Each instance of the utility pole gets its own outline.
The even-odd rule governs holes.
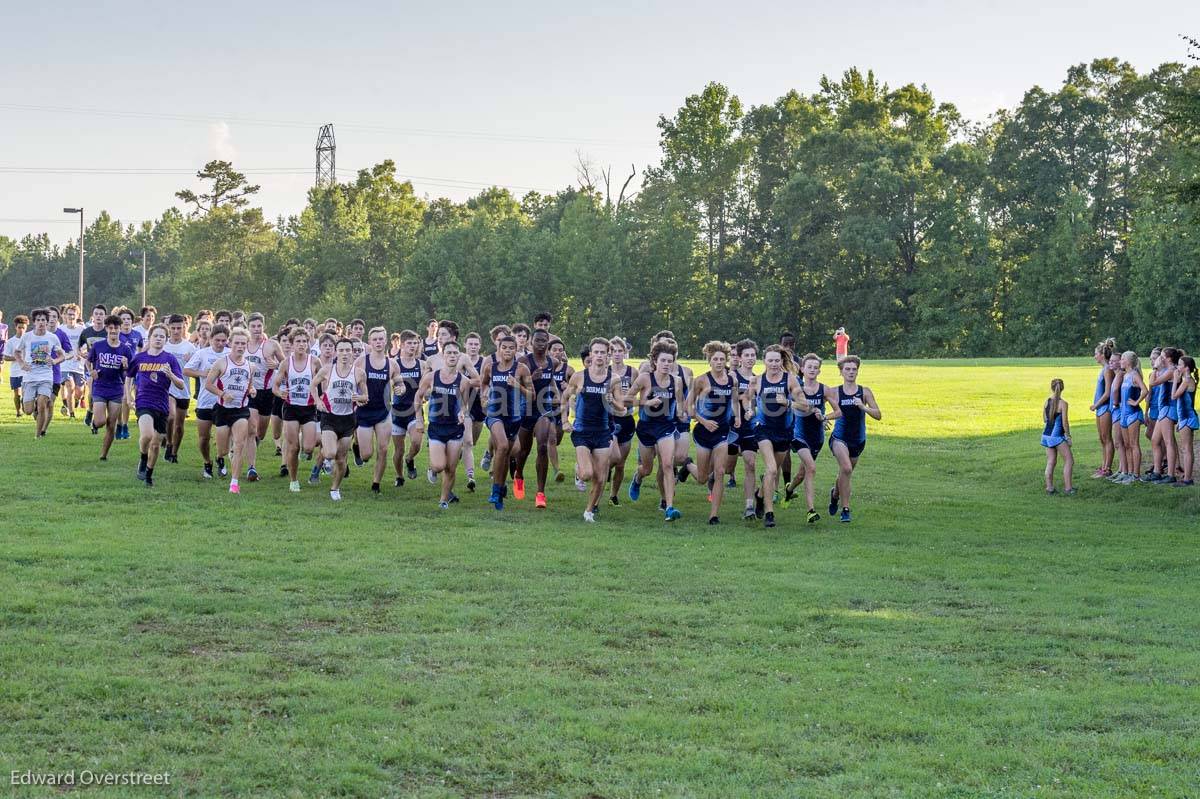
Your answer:
[[[147,276],[146,255],[146,251],[144,248],[142,251],[142,305],[144,308],[147,304]]]
[[[70,214],[78,213],[80,218],[79,261],[78,290],[78,303],[82,314],[84,305],[84,210],[82,207],[78,208],[68,208],[64,207],[62,212]]]

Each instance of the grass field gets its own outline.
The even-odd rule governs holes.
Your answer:
[[[552,486],[547,512],[515,500],[499,515],[476,493],[442,513],[423,479],[371,499],[365,469],[352,473],[339,507],[321,489],[290,496],[282,479],[244,485],[240,498],[201,478],[193,436],[178,466],[160,464],[153,491],[135,481],[136,441],[116,442],[108,464],[96,461],[98,439],[57,419],[44,442],[0,407],[0,481],[6,496],[0,558],[0,765],[5,771],[171,772],[170,788],[88,788],[89,796],[1009,797],[1195,796],[1200,793],[1200,588],[1197,584],[1200,499],[1195,491],[1087,480],[1099,457],[1089,404],[1095,369],[1082,358],[1070,364],[1052,361],[868,362],[860,375],[883,407],[855,478],[855,523],[806,525],[795,503],[772,531],[734,521],[740,500],[732,495],[722,527],[707,527],[703,491],[690,482],[681,493],[682,521],[664,525],[650,483],[640,504],[604,507],[595,526],[581,523],[582,499],[568,483]],[[1075,498],[1043,494],[1039,407],[1052,376],[1064,377],[1073,414],[1080,492]],[[824,452],[818,460],[818,483],[827,491],[834,461]],[[54,789],[12,788],[15,796],[58,795]]]

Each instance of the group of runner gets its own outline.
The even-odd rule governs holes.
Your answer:
[[[532,322],[492,327],[486,355],[483,338],[449,320],[429,320],[424,337],[410,329],[394,333],[353,320],[290,319],[268,336],[263,314],[225,311],[170,315],[157,324],[157,310],[93,307],[88,325],[78,324],[79,308],[68,304],[16,318],[5,348],[17,412],[36,416],[36,437],[44,437],[58,398],[64,416],[86,407],[84,422],[100,440],[100,458],[106,460],[114,440],[127,438],[131,408],[139,432],[139,479],[152,487],[158,458],[178,464],[186,420],[193,410],[203,477],[229,476],[231,493],[258,479],[258,445],[271,437],[290,491],[301,491],[301,459],[312,464],[306,481],[317,485],[328,474],[331,500],[338,501],[350,464],[372,470],[371,492],[379,494],[390,461],[397,488],[417,477],[415,457],[428,446],[427,480],[440,486],[440,508],[460,501],[454,490],[461,463],[469,492],[476,490],[475,445],[489,432],[479,470],[490,474],[489,504],[501,511],[509,495],[524,500],[527,461],[534,458],[535,508],[547,507],[547,484],[566,480],[559,470],[558,447],[568,431],[576,454],[575,485],[587,494],[583,519],[595,522],[603,500],[620,505],[630,451],[637,449],[626,496],[638,502],[644,481],[658,468],[655,480],[665,521],[681,518],[675,503],[677,485],[692,478],[709,491],[709,524],[718,524],[725,488],[736,488],[736,464],[742,463],[745,519],[775,526],[775,504],[789,505],[803,489],[809,523],[817,522],[815,461],[827,442],[837,465],[837,478],[829,493],[829,514],[850,522],[851,476],[866,443],[866,417],[882,418],[872,391],[858,384],[859,359],[846,353],[849,337],[837,330],[839,385],[821,384],[822,359],[812,353],[797,357],[790,332],[762,350],[751,340],[706,343],[703,353],[708,369],[698,376],[678,361],[678,343],[668,329],[651,338],[648,357],[636,367],[628,361],[632,346],[622,337],[594,337],[580,353],[581,370],[571,368],[565,343],[551,332],[551,314],[541,312]]]
[[[1189,487],[1194,485],[1194,435],[1200,424],[1194,403],[1198,377],[1196,360],[1179,347],[1154,347],[1149,356],[1150,371],[1144,376],[1139,355],[1134,351],[1118,352],[1114,338],[1101,342],[1093,352],[1099,368],[1090,410],[1094,412],[1103,461],[1091,477],[1125,485],[1140,483]],[[1073,462],[1067,402],[1062,399],[1063,381],[1057,378],[1051,382],[1051,394],[1044,404],[1042,445],[1047,449],[1046,492],[1055,494],[1054,473],[1057,461],[1062,459],[1064,492],[1075,494],[1072,477]],[[1149,442],[1149,464],[1145,469],[1142,433]]]

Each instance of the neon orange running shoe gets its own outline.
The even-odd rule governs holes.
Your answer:
[[[513,484],[513,495],[516,500],[523,500],[525,497],[525,491],[524,480],[516,477]]]
[[[545,494],[541,492],[537,492],[535,499],[535,507],[543,509],[547,507],[547,503]]]

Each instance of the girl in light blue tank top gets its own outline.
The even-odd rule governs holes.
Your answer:
[[[1045,472],[1045,489],[1048,494],[1055,494],[1054,473],[1060,455],[1062,459],[1064,494],[1074,494],[1073,479],[1073,454],[1071,449],[1068,413],[1068,403],[1062,399],[1064,384],[1060,378],[1054,378],[1050,384],[1051,394],[1043,406],[1043,416],[1044,426],[1040,444],[1046,449],[1047,457]]]
[[[1147,389],[1140,368],[1140,360],[1135,351],[1127,351],[1121,355],[1122,376],[1119,385],[1118,402],[1119,412],[1114,408],[1114,418],[1120,417],[1119,432],[1120,445],[1124,453],[1124,475],[1114,483],[1129,484],[1137,480],[1142,468],[1142,455],[1140,436],[1144,416],[1141,405],[1147,393]],[[1117,391],[1118,384],[1114,381],[1114,391]]]
[[[1112,386],[1113,374],[1109,362],[1113,355],[1114,341],[1110,338],[1099,344],[1094,350],[1094,359],[1100,367],[1096,382],[1093,402],[1090,408],[1095,414],[1097,432],[1101,447],[1102,455],[1101,464],[1093,474],[1093,478],[1106,478],[1111,476],[1115,450],[1112,432],[1112,420],[1110,394]]]

